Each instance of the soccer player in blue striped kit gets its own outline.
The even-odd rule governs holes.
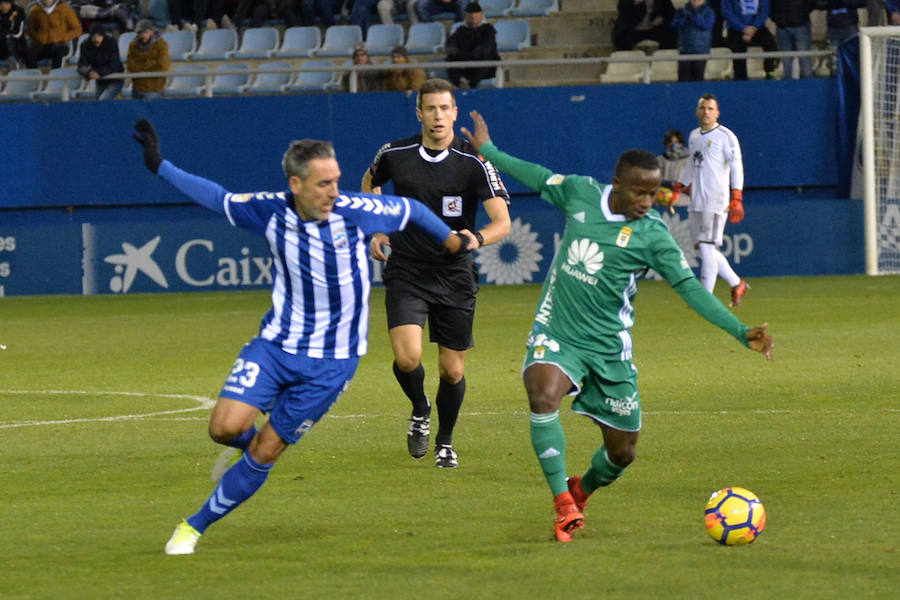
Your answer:
[[[449,252],[465,251],[476,240],[470,231],[454,232],[418,200],[373,194],[347,194],[338,190],[340,169],[331,143],[309,139],[292,142],[282,162],[289,187],[288,191],[232,194],[216,183],[185,172],[162,158],[157,134],[148,119],[137,120],[133,137],[143,146],[146,167],[203,207],[224,214],[232,224],[262,234],[269,242],[276,273],[272,291],[272,307],[261,322],[259,334],[243,347],[226,379],[208,425],[213,441],[244,451],[238,461],[225,472],[213,493],[197,512],[180,523],[164,548],[167,555],[193,554],[197,541],[207,528],[245,502],[262,486],[278,457],[324,416],[352,379],[360,358],[367,350],[368,306],[370,286],[368,241],[372,234],[401,230],[412,222],[444,245]],[[254,423],[261,412],[269,413],[269,420],[258,431]]]

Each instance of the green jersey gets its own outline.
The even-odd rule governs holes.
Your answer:
[[[535,331],[557,340],[620,360],[630,360],[632,349],[630,330],[634,323],[633,301],[637,291],[637,280],[649,267],[656,271],[702,316],[747,345],[746,333],[748,329],[696,280],[682,252],[658,213],[652,209],[644,218],[629,220],[623,215],[612,212],[610,205],[612,187],[585,176],[555,174],[542,166],[526,162],[499,151],[492,143],[486,143],[479,150],[486,160],[540,194],[541,198],[563,211],[567,220],[562,241],[546,278],[535,316]]]

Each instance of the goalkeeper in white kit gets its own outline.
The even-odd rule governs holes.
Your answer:
[[[699,280],[708,291],[713,292],[717,277],[725,279],[731,287],[731,306],[740,306],[744,295],[750,287],[747,282],[738,276],[719,249],[722,244],[726,217],[732,223],[739,223],[744,217],[742,198],[744,179],[741,149],[737,138],[733,132],[718,122],[720,112],[717,98],[711,94],[703,94],[697,103],[697,116],[700,126],[691,132],[688,145],[691,156],[690,160],[679,178],[675,191],[690,194],[689,224],[694,246],[698,250],[701,263]]]
[[[592,492],[616,481],[634,459],[641,422],[641,409],[636,370],[632,363],[632,329],[637,280],[648,267],[656,270],[695,311],[736,338],[741,344],[770,358],[774,342],[764,326],[752,328],[742,323],[698,282],[660,215],[651,208],[660,187],[661,175],[656,156],[644,150],[628,150],[618,158],[612,184],[602,184],[587,176],[558,174],[500,151],[491,141],[485,121],[473,110],[474,134],[463,127],[462,131],[476,150],[496,167],[541,194],[541,198],[566,214],[566,228],[539,299],[523,367],[523,380],[529,400],[531,443],[554,499],[556,540],[570,543],[573,533],[583,526],[585,506]],[[602,429],[602,443],[594,453],[589,467],[582,476],[566,477],[566,440],[558,415],[563,397],[573,396],[572,410],[591,418]]]

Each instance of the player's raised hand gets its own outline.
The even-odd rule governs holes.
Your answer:
[[[460,130],[477,152],[482,145],[490,140],[490,138],[487,125],[483,118],[478,112],[473,110],[469,113],[474,125],[474,134],[464,127]]]
[[[765,332],[769,324],[765,323],[760,327],[752,328],[748,330],[746,335],[751,349],[764,354],[767,360],[773,361],[772,350],[774,347],[774,341],[771,335]]]
[[[135,122],[132,137],[143,146],[144,152],[144,161],[147,168],[156,174],[163,159],[160,150],[160,143],[159,138],[151,122],[145,118],[141,118]]]

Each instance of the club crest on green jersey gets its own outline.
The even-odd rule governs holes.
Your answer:
[[[618,234],[616,241],[616,246],[623,248],[627,247],[632,233],[632,229],[628,226],[624,226]]]

